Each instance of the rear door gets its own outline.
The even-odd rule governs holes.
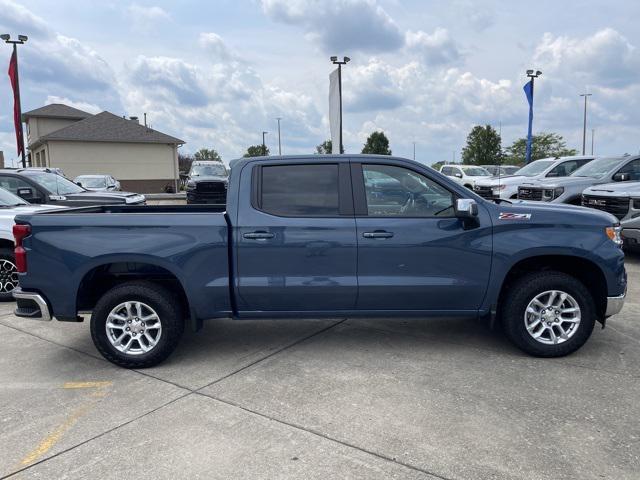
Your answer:
[[[346,161],[285,163],[264,161],[247,164],[241,173],[240,186],[251,185],[251,192],[241,192],[238,201],[238,219],[235,231],[236,259],[237,307],[240,314],[255,316],[261,312],[272,316],[274,311],[289,314],[297,312],[334,312],[354,309],[357,295],[357,248],[349,165]]]
[[[472,312],[478,309],[483,301],[490,273],[492,246],[492,223],[486,211],[480,204],[478,223],[469,225],[454,216],[455,194],[442,185],[424,169],[420,171],[390,160],[389,163],[352,164],[352,172],[358,244],[358,309],[369,311],[393,310],[431,312]]]

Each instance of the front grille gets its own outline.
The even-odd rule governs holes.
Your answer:
[[[582,205],[588,207],[608,212],[614,215],[619,219],[625,218],[629,210],[629,204],[630,202],[629,198],[621,197],[606,197],[602,196],[582,195]]]
[[[201,182],[196,182],[196,191],[199,193],[217,193],[219,194],[224,193],[226,196],[226,184],[223,182]]]
[[[476,186],[474,189],[475,193],[484,198],[489,199],[493,199],[498,198],[498,196],[493,194],[493,187],[487,186]]]
[[[542,201],[542,196],[543,190],[538,188],[533,188],[525,187],[527,188],[519,187],[518,190],[518,199],[527,200]]]

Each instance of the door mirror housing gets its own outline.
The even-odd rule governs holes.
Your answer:
[[[478,215],[478,206],[475,200],[471,199],[461,198],[463,199],[457,199],[455,205],[455,213],[456,217],[461,218],[476,218]]]
[[[613,181],[618,182],[630,181],[630,174],[626,173],[619,173],[621,172],[614,174],[613,179]]]
[[[454,176],[458,178],[462,178],[462,174],[460,173],[455,173]]]

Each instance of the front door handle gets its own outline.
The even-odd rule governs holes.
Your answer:
[[[243,234],[243,238],[248,239],[256,240],[269,239],[274,238],[275,235],[273,233],[259,231],[255,232],[247,233]]]
[[[377,230],[378,231],[368,232],[364,232],[363,235],[364,238],[374,238],[372,239],[381,238],[390,238],[394,236],[394,233],[385,231]]]

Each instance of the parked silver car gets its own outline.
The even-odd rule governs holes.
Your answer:
[[[627,155],[620,157],[601,157],[580,168],[568,177],[538,181],[532,181],[522,182],[518,189],[518,199],[580,205],[583,191],[587,188],[596,185],[616,182],[635,181],[640,181],[640,156],[631,156]]]
[[[110,175],[82,175],[75,178],[74,182],[88,190],[95,191],[120,191],[121,189],[120,182]]]
[[[628,182],[622,182],[603,184],[590,187],[584,190],[582,197],[582,205],[588,207],[606,211],[616,216],[620,221],[622,228],[622,237],[627,247],[640,248],[640,181],[632,181]]]

